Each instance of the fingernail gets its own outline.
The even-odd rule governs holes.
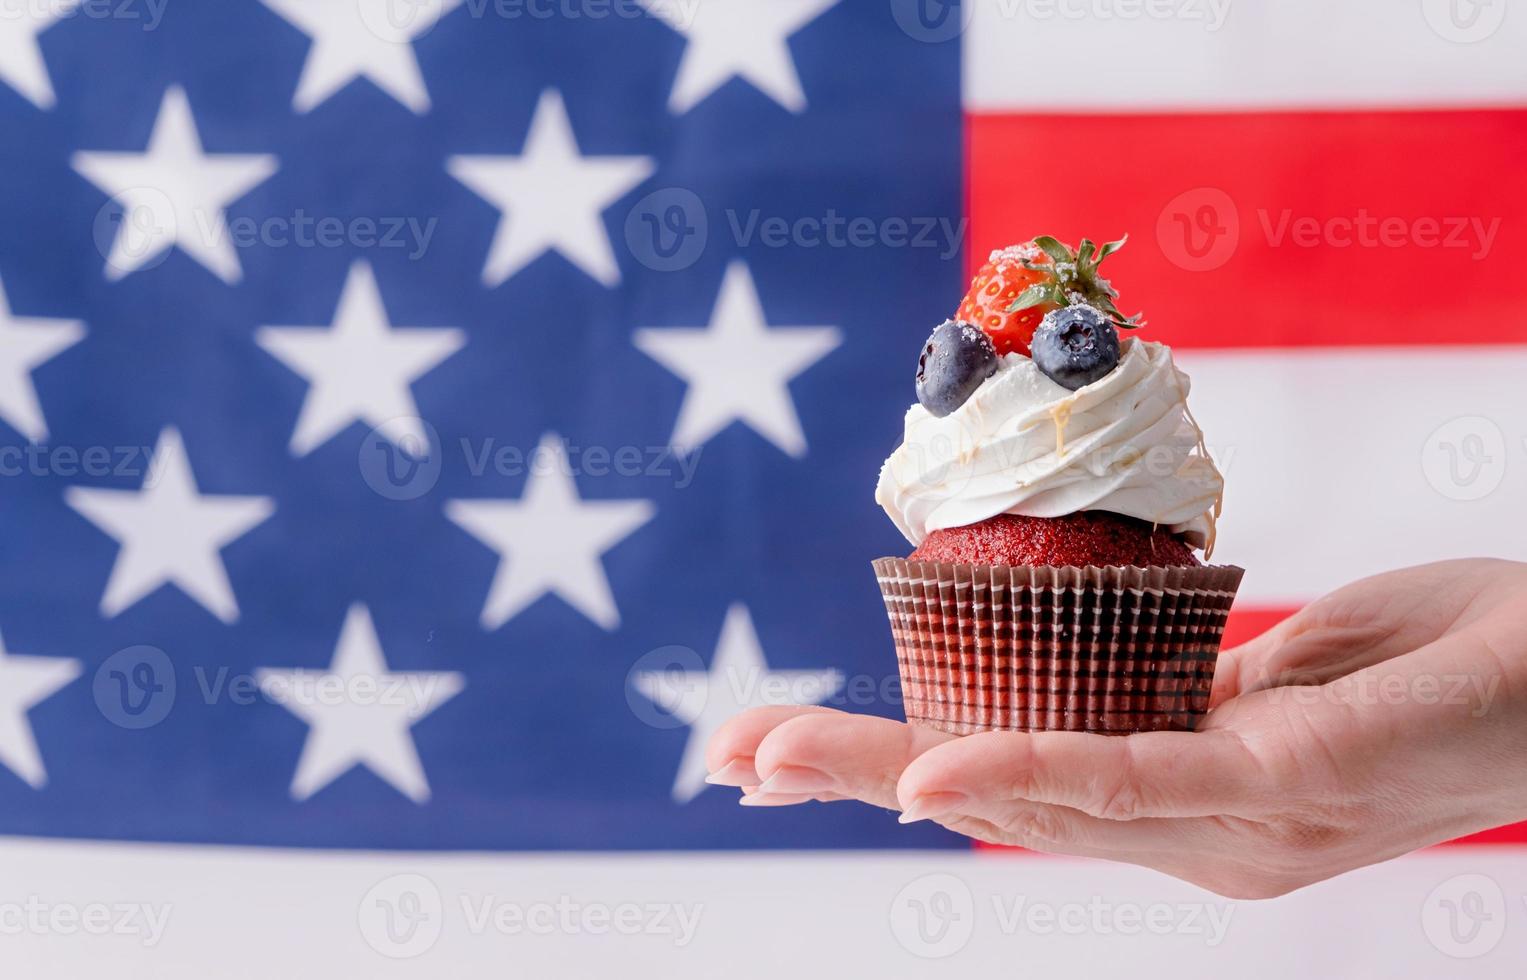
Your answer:
[[[835,786],[835,780],[825,773],[806,767],[788,765],[779,767],[760,785],[759,791],[763,793],[796,794],[813,794],[830,790]]]
[[[753,767],[753,757],[739,757],[733,758],[715,772],[707,775],[704,782],[714,785],[737,787],[759,784],[760,780]]]
[[[812,798],[809,794],[788,794],[756,792],[740,798],[740,805],[750,807],[766,807],[794,805],[806,802]]]
[[[908,824],[945,815],[958,810],[967,805],[970,799],[963,794],[955,792],[935,792],[918,796],[905,809],[898,819],[900,824]]]

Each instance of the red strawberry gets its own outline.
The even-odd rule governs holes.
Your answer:
[[[1138,317],[1125,318],[1112,302],[1118,295],[1109,282],[1097,274],[1101,261],[1124,245],[1127,238],[1099,247],[1085,238],[1076,252],[1050,236],[1039,236],[1031,242],[993,252],[972,281],[971,287],[956,311],[955,319],[980,326],[989,335],[999,356],[1013,351],[1029,357],[1033,333],[1047,313],[1062,306],[1085,303],[1104,311],[1122,329],[1141,325]]]
[[[1009,308],[1026,289],[1047,280],[1048,274],[1040,269],[1025,267],[1024,261],[1040,264],[1049,263],[1049,258],[1032,244],[1011,246],[991,253],[989,260],[977,273],[955,315],[956,320],[979,326],[990,338],[999,356],[1015,351],[1025,356],[1030,354],[1029,344],[1036,328],[1052,306],[1048,304],[1010,312]]]

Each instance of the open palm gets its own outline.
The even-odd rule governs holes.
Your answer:
[[[743,787],[745,805],[764,806],[853,799],[902,811],[903,823],[925,818],[982,841],[1142,864],[1232,897],[1270,897],[1452,837],[1527,818],[1527,564],[1471,559],[1424,566],[1365,579],[1322,598],[1262,637],[1221,655],[1209,717],[1196,733],[1154,732],[1123,737],[1061,732],[992,732],[961,738],[880,718],[819,708],[765,707],[732,718],[707,749],[712,782]]]

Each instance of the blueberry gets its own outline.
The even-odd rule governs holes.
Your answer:
[[[995,349],[989,337],[975,325],[950,320],[935,329],[925,345],[919,361],[916,382],[918,402],[935,417],[946,417],[963,405],[980,385],[997,371],[999,363]]]
[[[1047,314],[1035,332],[1031,344],[1032,358],[1041,372],[1061,386],[1074,391],[1107,375],[1117,366],[1120,358],[1120,348],[1117,330],[1107,315],[1092,306],[1079,304],[1056,309]]]

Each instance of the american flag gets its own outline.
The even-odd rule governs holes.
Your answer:
[[[1527,21],[1500,0],[1239,3],[1232,0],[117,0],[3,0],[0,20],[0,834],[0,966],[8,976],[249,977],[583,975],[772,975],[790,967],[920,976],[933,963],[1056,970],[1085,961],[1164,977],[1229,962],[1244,976],[1285,976],[1316,949],[1385,976],[1432,977],[1467,959],[1474,975],[1509,976],[1527,950],[1527,833],[1515,827],[1336,881],[1269,906],[1237,905],[1136,869],[983,851],[942,829],[851,804],[750,812],[703,779],[705,738],[745,706],[796,701],[898,717],[894,659],[869,559],[908,548],[871,499],[875,473],[899,437],[918,342],[950,312],[986,253],[1023,237],[1133,237],[1109,274],[1194,378],[1193,406],[1229,486],[1218,557],[1248,568],[1230,640],[1248,638],[1335,585],[1389,567],[1475,553],[1527,559],[1520,500],[1527,485],[1527,181]],[[1052,912],[1089,908],[1089,930],[1046,929],[1023,908],[1041,899]],[[1171,912],[1172,931],[1129,930],[1119,912]],[[1351,909],[1391,938],[1350,950]]]

